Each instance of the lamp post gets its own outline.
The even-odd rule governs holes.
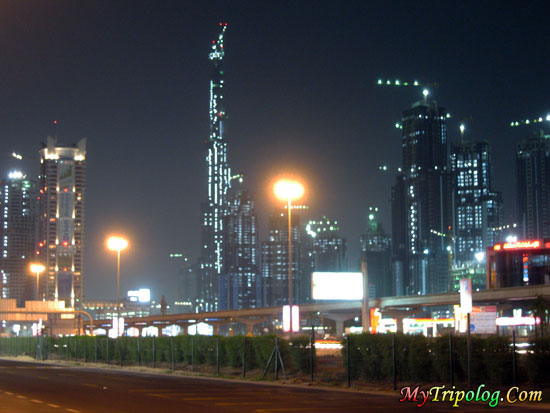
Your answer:
[[[36,273],[36,299],[38,302],[39,298],[39,283],[40,273],[44,271],[45,270],[45,266],[41,264],[37,263],[36,264],[32,264],[30,265],[30,269],[32,273]]]
[[[289,292],[290,322],[290,329],[291,335],[293,330],[292,316],[293,304],[292,277],[292,244],[291,221],[291,206],[292,201],[303,196],[304,192],[304,188],[300,182],[288,180],[280,180],[275,184],[274,189],[275,194],[279,199],[287,201],[288,229],[288,270]]]
[[[119,331],[118,320],[120,313],[120,261],[121,251],[128,247],[128,242],[125,238],[118,236],[110,236],[107,240],[107,246],[109,250],[117,252],[117,324],[116,328],[117,332],[117,338]]]

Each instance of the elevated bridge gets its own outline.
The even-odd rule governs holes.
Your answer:
[[[125,318],[125,328],[134,327],[140,329],[151,326],[159,327],[159,333],[165,325],[179,325],[186,331],[188,326],[201,322],[213,325],[216,334],[220,325],[232,323],[240,323],[245,325],[248,332],[252,333],[253,326],[271,319],[280,319],[282,315],[282,306],[251,309],[235,310],[229,310],[213,312],[155,315],[137,318]],[[379,308],[382,313],[401,320],[415,311],[421,311],[426,307],[453,305],[458,305],[460,300],[458,292],[437,294],[391,297],[386,297],[368,300],[366,308]],[[473,292],[473,302],[477,305],[488,305],[511,306],[535,299],[538,294],[550,299],[550,285],[538,285],[484,290]],[[301,318],[318,315],[336,322],[337,335],[342,332],[344,321],[361,316],[363,301],[333,301],[305,304],[300,306]],[[107,328],[111,325],[110,319],[96,322],[97,326]]]

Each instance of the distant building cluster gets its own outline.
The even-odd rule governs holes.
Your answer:
[[[0,262],[0,273],[2,277],[1,298],[15,298],[18,306],[23,307],[25,301],[36,300],[63,300],[68,307],[80,307],[84,295],[83,268],[85,222],[86,174],[86,140],[82,139],[77,144],[67,145],[59,145],[55,138],[49,137],[39,152],[40,156],[40,169],[38,180],[28,177],[27,172],[16,166],[8,171],[1,180],[0,189],[2,220],[0,235],[2,242],[2,256]],[[40,269],[36,274],[31,271],[31,264],[37,264]],[[21,160],[22,156],[14,154],[14,159]]]
[[[370,206],[366,211],[363,234],[360,239],[361,262],[348,263],[348,241],[341,236],[339,222],[328,216],[310,217],[308,207],[302,204],[280,206],[271,213],[266,234],[261,238],[254,196],[246,187],[244,175],[232,173],[228,155],[227,116],[224,100],[224,37],[228,26],[221,23],[218,38],[212,42],[210,55],[210,80],[209,135],[205,142],[205,177],[207,196],[202,204],[200,254],[196,261],[179,252],[169,255],[179,263],[178,299],[172,308],[182,312],[197,312],[288,305],[291,283],[293,305],[312,302],[312,272],[342,272],[362,268],[368,275],[368,297],[430,294],[457,290],[459,278],[471,278],[474,289],[485,289],[488,285],[515,286],[550,282],[548,255],[538,248],[550,249],[550,136],[540,130],[517,143],[516,159],[518,216],[516,222],[504,222],[502,195],[493,188],[491,146],[484,140],[474,140],[461,135],[460,142],[449,144],[447,136],[448,113],[424,92],[424,98],[403,111],[401,122],[396,125],[401,132],[402,161],[391,190],[391,231],[386,231],[380,223],[378,206]],[[63,300],[68,307],[87,308],[107,318],[117,309],[114,303],[105,301],[84,302],[85,266],[86,140],[64,146],[49,136],[39,151],[40,171],[36,179],[20,168],[3,165],[0,183],[0,282],[0,297],[15,299],[19,307],[27,300]],[[145,314],[148,310],[137,304],[126,304],[125,314]],[[43,265],[43,269],[34,273],[30,270],[31,263]],[[13,154],[13,163],[21,162],[21,155]]]
[[[517,147],[518,220],[504,223],[502,195],[493,188],[491,148],[487,141],[466,139],[461,128],[461,141],[450,144],[447,138],[448,113],[424,92],[424,98],[403,111],[401,122],[397,124],[401,131],[402,163],[391,191],[392,231],[387,233],[379,222],[377,207],[369,207],[365,231],[360,240],[362,265],[368,274],[368,297],[400,295],[423,295],[457,290],[459,278],[471,278],[475,289],[486,289],[486,250],[512,234],[523,239],[550,239],[550,137],[540,132],[520,142]],[[292,206],[292,226],[289,233],[286,208],[275,210],[269,218],[268,232],[263,240],[259,240],[258,223],[253,196],[244,186],[242,175],[232,175],[227,154],[227,140],[224,123],[227,116],[223,102],[223,40],[227,25],[222,25],[218,39],[212,44],[210,95],[210,135],[207,141],[207,178],[208,198],[203,205],[201,257],[196,268],[188,261],[184,267],[186,291],[182,297],[192,311],[223,310],[285,305],[289,303],[289,236],[293,244],[290,262],[292,277],[292,303],[299,304],[311,301],[311,276],[314,271],[337,271],[357,270],[360,264],[347,262],[347,241],[341,237],[338,223],[326,217],[308,221],[308,208],[304,205]]]

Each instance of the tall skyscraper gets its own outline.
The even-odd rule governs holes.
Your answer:
[[[451,281],[451,289],[456,289],[459,278],[472,278],[473,287],[477,289],[485,289],[485,254],[486,248],[496,244],[502,215],[502,201],[500,193],[492,191],[492,162],[490,146],[484,141],[462,140],[452,145],[450,160],[453,184],[452,195],[453,215],[452,232],[441,236],[452,236],[453,269],[452,273],[456,275]]]
[[[517,177],[518,221],[522,229],[522,239],[550,238],[550,135],[546,135],[541,131],[521,141],[517,144]]]
[[[2,255],[0,259],[1,291],[1,298],[16,298],[18,306],[24,306],[25,300],[35,300],[36,294],[33,283],[35,275],[31,274],[29,268],[34,256],[35,230],[35,184],[22,172],[17,169],[8,174],[7,179],[0,180],[0,209],[2,213],[0,232],[0,237],[2,248]]]
[[[255,207],[255,203],[248,191],[241,187],[243,178],[239,176],[237,184],[233,184],[230,191],[228,212],[224,221],[225,239],[223,271],[226,284],[224,290],[220,292],[220,303],[226,303],[225,307],[220,304],[220,309],[244,309],[257,307],[257,291],[261,291],[261,287],[256,284],[260,282],[259,275],[258,227]],[[222,298],[222,293],[226,296]]]
[[[268,240],[261,243],[261,279],[262,285],[261,306],[279,306],[288,304],[289,293],[288,262],[288,218],[286,208],[282,211],[273,213],[269,218]],[[292,207],[292,225],[291,229],[292,245],[292,256],[291,260],[293,293],[293,304],[301,304],[305,294],[303,289],[312,287],[303,284],[304,272],[311,269],[303,267],[306,260],[303,244],[306,237],[305,228],[301,225],[302,213],[307,207],[297,205]]]
[[[378,219],[378,207],[369,207],[369,212],[367,222],[367,228],[365,234],[361,236],[361,248],[362,260],[366,261],[369,286],[369,297],[382,297],[394,295],[394,289],[391,266],[391,242],[390,238],[385,232],[381,224]]]
[[[183,253],[170,253],[169,258],[178,263],[178,300],[174,303],[177,307],[175,311],[178,312],[200,312],[201,300],[200,302],[197,260],[193,261]]]
[[[310,237],[312,263],[314,271],[329,272],[339,272],[347,270],[347,241],[340,236],[338,222],[330,220],[324,215],[321,220],[315,221],[309,221],[306,226],[306,232]]]
[[[323,272],[338,272],[347,271],[348,266],[347,257],[347,240],[341,237],[338,222],[324,216],[319,220],[311,220],[306,225],[305,231],[308,236],[302,237],[301,247],[300,274],[300,282],[301,286],[299,298],[301,303],[306,303],[312,301],[311,292],[312,283],[311,274],[316,271]]]
[[[38,246],[36,259],[44,263],[46,270],[41,278],[40,295],[49,300],[57,299],[66,301],[67,306],[78,307],[84,297],[84,261],[85,208],[86,190],[86,139],[81,139],[77,144],[67,145],[59,145],[54,138],[48,137],[47,142],[40,151],[40,158],[39,192]]]
[[[393,265],[396,285],[400,290],[396,293],[405,295],[425,294],[448,291],[448,252],[446,248],[448,243],[445,239],[434,234],[433,231],[445,232],[449,230],[450,223],[447,162],[446,111],[433,100],[426,96],[424,100],[417,102],[410,109],[403,111],[402,122],[402,172],[397,177],[396,183],[392,190],[392,233],[394,237]]]
[[[452,226],[455,239],[454,260],[458,265],[474,260],[476,253],[485,251],[488,246],[492,246],[497,241],[495,237],[495,229],[501,225],[502,202],[500,193],[492,191],[492,165],[491,150],[488,142],[466,140],[452,145],[450,161],[453,178],[453,209],[454,213]]]
[[[227,197],[231,182],[231,173],[227,157],[227,143],[225,133],[225,122],[227,118],[224,102],[224,66],[223,62],[224,52],[224,36],[228,25],[220,23],[220,31],[217,40],[212,41],[212,49],[209,56],[210,64],[210,106],[209,110],[210,126],[209,138],[205,142],[206,146],[207,180],[207,201],[202,204],[202,239],[200,265],[201,285],[201,295],[205,302],[207,311],[216,310],[218,306],[219,292],[225,284],[222,274],[224,244],[223,239],[224,231],[223,224],[224,218],[227,213]]]

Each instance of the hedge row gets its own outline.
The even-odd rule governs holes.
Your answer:
[[[423,336],[395,334],[396,372],[398,382],[450,382],[450,370],[449,335],[430,339]],[[350,374],[352,378],[372,381],[393,380],[393,337],[389,334],[360,334],[349,336]],[[474,383],[500,385],[511,384],[513,380],[513,352],[510,338],[500,336],[490,336],[486,338],[471,336],[472,354],[472,379]],[[550,382],[550,338],[535,340],[530,352],[525,356],[516,353],[516,381],[524,381],[528,378],[532,383],[543,384]],[[467,341],[465,336],[452,337],[454,380],[467,381]],[[347,343],[345,339],[342,352],[345,366],[347,364]]]
[[[153,366],[163,363],[182,365],[204,365],[217,366],[218,358],[221,367],[243,368],[243,351],[246,351],[246,370],[256,369],[264,369],[274,349],[275,336],[246,337],[242,336],[230,337],[184,336],[154,338],[150,337],[122,337],[115,339],[97,336],[73,336],[60,338],[44,337],[22,337],[0,338],[0,354],[9,355],[18,355],[27,354],[37,358],[78,360],[88,362],[105,362],[117,364],[137,364]],[[287,372],[310,372],[310,357],[309,336],[294,337],[291,341],[278,339],[279,349]]]
[[[275,336],[245,337],[222,337],[188,336],[145,338],[122,337],[117,339],[111,339],[104,337],[75,336],[58,338],[44,337],[20,337],[0,338],[0,355],[27,355],[43,359],[65,359],[92,362],[96,361],[122,365],[127,364],[169,367],[172,362],[178,367],[205,365],[216,366],[219,358],[220,367],[243,368],[243,350],[246,349],[246,370],[264,369],[274,348]],[[395,338],[396,370],[398,382],[450,382],[449,336],[434,338],[397,334]],[[393,375],[393,334],[371,334],[349,335],[350,378],[371,381],[391,380]],[[510,338],[496,336],[482,338],[472,335],[472,377],[475,384],[507,385],[513,382],[513,357]],[[516,383],[528,380],[535,386],[550,385],[550,337],[535,339],[527,355],[517,353]],[[278,339],[279,348],[288,373],[310,373],[310,358],[309,337],[303,336],[290,340]],[[453,337],[453,361],[454,379],[458,382],[467,380],[467,358],[466,337]],[[343,366],[347,365],[347,341],[343,340]]]

